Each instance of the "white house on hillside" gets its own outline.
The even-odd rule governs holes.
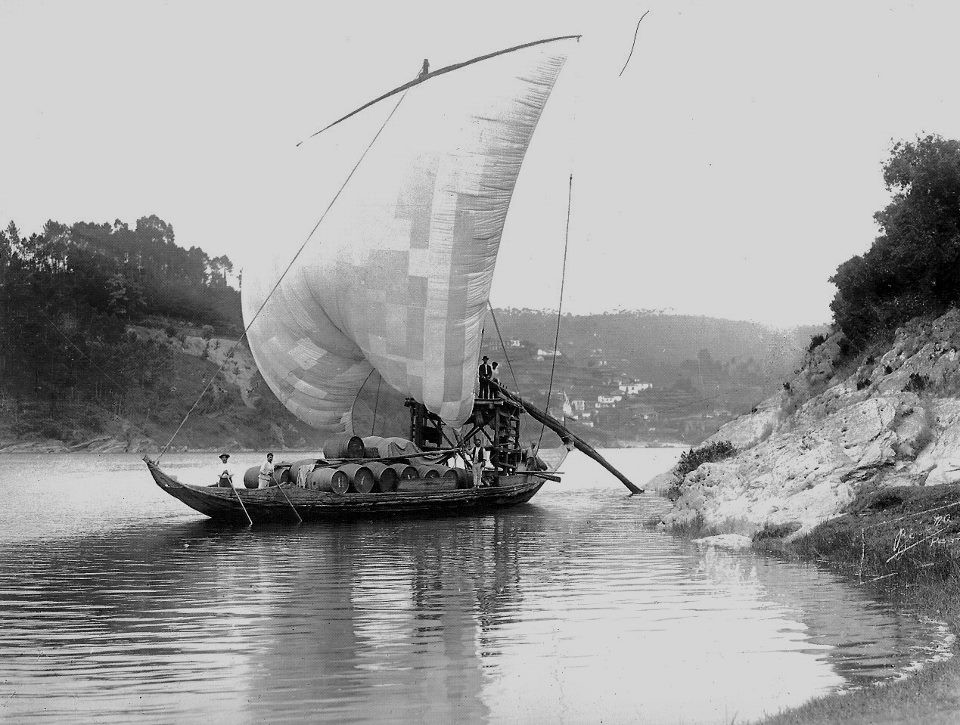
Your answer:
[[[613,395],[615,394],[605,395],[600,394],[597,398],[596,408],[612,406],[623,400],[623,395]]]
[[[636,395],[643,391],[652,389],[652,383],[642,382],[634,380],[633,382],[627,383],[623,382],[619,383],[618,388],[620,391],[627,395]]]

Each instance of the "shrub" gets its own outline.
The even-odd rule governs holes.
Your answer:
[[[920,393],[925,390],[929,383],[929,378],[926,376],[915,372],[910,374],[908,381],[904,388],[904,392]]]
[[[167,325],[164,329],[166,335],[171,338],[176,335],[176,329],[171,325]]]
[[[817,334],[812,336],[808,348],[808,352],[813,352],[813,350],[820,346],[826,340],[826,336],[821,334]]]
[[[203,325],[201,329],[201,337],[205,340],[210,340],[213,336],[214,332],[214,328],[210,325]]]
[[[717,441],[680,454],[680,458],[672,472],[675,478],[674,488],[678,488],[687,474],[695,470],[703,463],[720,461],[736,455],[737,451],[730,441]]]

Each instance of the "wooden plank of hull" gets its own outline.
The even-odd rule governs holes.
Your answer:
[[[284,484],[282,493],[275,487],[264,489],[237,489],[197,486],[176,481],[166,474],[153,461],[146,461],[151,474],[160,488],[192,508],[214,519],[247,522],[237,497],[238,493],[253,521],[297,521],[291,503],[304,520],[332,520],[362,516],[414,513],[467,513],[483,509],[515,505],[531,500],[545,481],[532,475],[518,474],[502,477],[500,486],[431,492],[349,493],[344,495],[301,489],[292,484]]]

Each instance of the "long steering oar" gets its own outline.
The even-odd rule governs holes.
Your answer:
[[[288,503],[293,510],[299,521],[302,525],[303,520],[298,511],[282,488],[282,486],[278,481],[277,487]]]
[[[249,526],[253,527],[253,521],[244,504],[236,488],[234,488],[231,480],[231,484],[230,489],[234,492],[237,499],[240,504],[242,509],[248,520]]]
[[[643,489],[639,488],[611,464],[592,447],[578,436],[570,431],[561,423],[547,413],[537,408],[517,395],[507,390],[491,380],[489,384],[495,389],[498,389],[503,396],[522,406],[533,418],[562,437],[570,439],[576,448],[600,464],[617,478],[634,494],[643,493]]]

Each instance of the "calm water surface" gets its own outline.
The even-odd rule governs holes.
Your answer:
[[[11,721],[182,722],[337,721],[694,723],[742,721],[802,703],[814,695],[893,678],[949,651],[950,637],[943,625],[900,613],[826,571],[748,553],[703,550],[641,525],[666,507],[654,493],[630,498],[617,481],[580,455],[568,457],[564,484],[548,484],[530,504],[475,518],[430,518],[246,529],[214,525],[158,490],[135,455],[78,456],[4,456],[0,482],[0,719]],[[670,466],[679,450],[634,449],[608,452],[638,482]],[[203,480],[214,455],[167,455],[163,464],[183,480]],[[259,456],[238,454],[237,470],[259,462]]]

